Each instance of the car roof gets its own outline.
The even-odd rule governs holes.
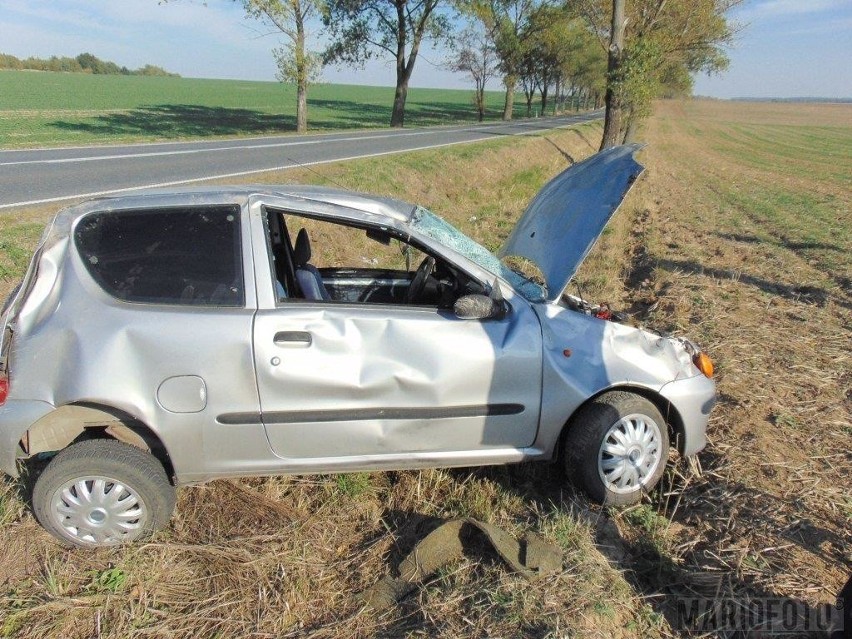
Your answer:
[[[297,208],[300,201],[320,202],[346,208],[348,218],[361,211],[367,219],[385,218],[389,221],[408,223],[416,207],[399,199],[361,193],[333,187],[310,185],[241,185],[236,186],[218,186],[142,189],[130,191],[117,195],[105,195],[86,202],[84,206],[69,209],[72,219],[94,210],[108,210],[142,208],[161,206],[187,206],[211,204],[237,203],[242,204],[251,196],[268,197],[271,205],[287,207],[288,203]]]

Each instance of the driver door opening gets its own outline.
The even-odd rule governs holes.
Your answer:
[[[268,208],[265,215],[271,266],[278,305],[301,300],[312,302],[382,304],[423,306],[441,309],[451,309],[456,299],[472,293],[487,294],[487,287],[437,255],[432,254],[388,229],[355,224],[347,224]]]

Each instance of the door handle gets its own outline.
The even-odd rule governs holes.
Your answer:
[[[311,333],[304,331],[282,331],[276,333],[273,340],[276,345],[283,346],[310,346],[312,343],[312,337]]]

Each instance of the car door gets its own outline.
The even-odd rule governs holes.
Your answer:
[[[525,300],[506,295],[512,310],[502,319],[464,320],[445,310],[416,306],[285,299],[277,302],[271,292],[274,285],[265,281],[270,255],[258,250],[256,257],[259,306],[253,327],[254,353],[262,420],[273,451],[279,456],[296,460],[528,447],[535,439],[540,407],[541,365],[541,331],[537,317]]]
[[[270,309],[259,310],[255,318],[254,345],[262,417],[273,452],[282,457],[312,458],[363,455],[473,450],[490,447],[524,447],[534,442],[540,405],[541,349],[538,321],[526,305],[518,303],[506,319],[485,321],[457,319],[451,312],[399,306],[292,302]]]

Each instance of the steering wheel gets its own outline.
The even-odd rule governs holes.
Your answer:
[[[409,286],[406,295],[406,303],[410,304],[417,300],[424,291],[428,278],[435,266],[436,261],[433,257],[427,256],[420,264]]]

